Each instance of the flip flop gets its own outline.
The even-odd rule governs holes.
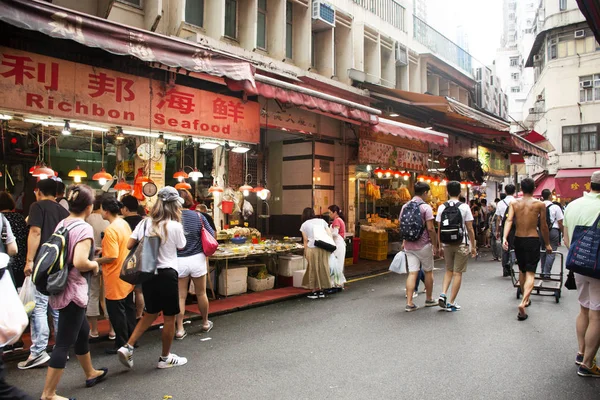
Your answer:
[[[208,321],[209,326],[206,328],[202,327],[201,330],[201,332],[206,333],[210,332],[212,329],[214,325],[212,321]]]
[[[532,303],[530,299],[528,303],[525,307],[529,307],[531,304]]]
[[[89,336],[90,339],[95,339],[99,338],[99,334],[94,334],[90,333]]]
[[[520,312],[517,317],[518,319],[518,321],[524,321],[528,318],[528,314],[521,315]]]

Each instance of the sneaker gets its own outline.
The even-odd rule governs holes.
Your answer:
[[[308,295],[307,294],[307,298],[312,299],[318,299],[319,297],[319,296],[318,292],[314,292],[312,293]]]
[[[439,306],[438,301],[432,300],[426,300],[425,305],[425,307],[430,307]]]
[[[18,369],[24,370],[37,367],[42,365],[46,363],[50,360],[50,357],[45,350],[36,356],[30,355],[26,361],[20,362],[18,364]]]
[[[325,298],[325,293],[323,291],[319,291],[321,292],[318,292],[318,298]]]
[[[162,369],[186,365],[185,364],[187,363],[187,359],[183,357],[180,357],[172,353],[168,355],[170,356],[164,357],[160,356],[159,360],[157,368]]]
[[[446,309],[448,312],[452,312],[459,311],[461,310],[461,306],[459,306],[456,302],[453,304],[451,303],[447,305]]]
[[[577,373],[579,376],[586,377],[591,377],[600,378],[600,368],[594,363],[592,367],[590,368],[587,367],[582,364],[579,367]]]
[[[584,355],[580,353],[577,353],[575,363],[577,365],[581,365],[583,361]],[[597,361],[596,356],[593,361],[593,362],[595,365]]]
[[[447,298],[445,294],[440,294],[440,295],[438,299],[438,304],[440,308],[447,308]]]
[[[133,368],[133,349],[127,345],[125,345],[118,349],[118,351],[119,361],[125,366],[129,368]]]
[[[412,306],[406,305],[405,310],[407,312],[411,312],[417,310],[419,307],[418,306],[413,304]]]

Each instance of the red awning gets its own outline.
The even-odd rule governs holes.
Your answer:
[[[520,164],[524,164],[525,162],[525,160],[523,156],[519,154],[511,154],[510,157],[510,161],[511,165]]]
[[[514,147],[522,151],[523,152],[548,159],[547,151],[523,138],[514,134],[511,134],[511,142]]]
[[[420,141],[443,146],[448,146],[448,135],[446,134],[423,128],[387,119],[379,118],[379,123],[371,128],[375,132],[404,137],[410,139],[415,139]]]
[[[578,198],[582,196],[584,191],[590,191],[590,179],[593,172],[600,170],[600,168],[590,168],[586,169],[563,169],[558,171],[555,177],[555,187],[557,195],[559,195],[564,198]]]
[[[272,78],[260,75],[256,75],[256,81],[254,86],[246,82],[228,82],[229,89],[235,91],[243,91],[249,95],[259,95],[269,99],[275,99],[281,103],[288,104],[324,113],[336,118],[341,118],[349,122],[356,121],[362,124],[377,124],[378,120],[377,115],[381,114],[381,111],[370,107],[308,88]]]
[[[532,131],[517,132],[517,135],[530,142],[540,147],[549,152],[551,151],[555,151],[555,148],[547,138],[534,130],[530,130]]]
[[[545,177],[538,183],[536,183],[536,187],[533,193],[533,195],[537,197],[541,196],[543,190],[545,189],[554,190],[555,188],[555,177],[552,175],[550,175]]]
[[[0,20],[19,28],[40,32],[55,38],[72,40],[89,47],[102,49],[110,53],[123,56],[133,56],[143,61],[160,63],[170,67],[181,68],[193,72],[204,73],[237,81],[245,81],[252,85],[254,84],[254,68],[248,61],[179,38],[169,37],[163,35],[110,21],[87,14],[74,11],[45,2],[30,0],[0,0]]]

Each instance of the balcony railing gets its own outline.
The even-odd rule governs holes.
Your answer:
[[[405,20],[405,8],[395,0],[352,0],[357,4],[381,18],[395,27],[406,32],[404,18]]]
[[[419,18],[414,15],[414,38],[420,43],[430,49],[433,53],[447,61],[452,63],[457,66],[465,73],[469,76],[472,76],[472,69],[473,59],[470,54]]]

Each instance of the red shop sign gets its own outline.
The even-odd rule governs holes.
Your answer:
[[[184,86],[168,84],[150,79],[21,51],[0,47],[0,108],[27,113],[88,121],[94,121],[107,124],[148,129],[151,121],[152,129],[191,135],[204,136],[253,143],[260,142],[259,104],[255,102],[244,102],[240,99]]]

